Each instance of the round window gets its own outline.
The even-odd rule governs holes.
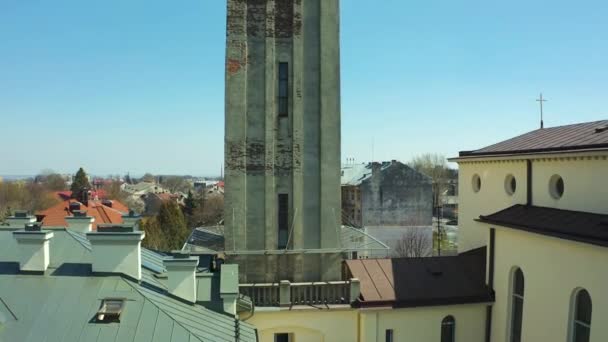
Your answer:
[[[563,179],[561,176],[557,175],[553,175],[550,179],[549,188],[550,186],[550,193],[552,197],[556,199],[560,199],[563,196],[565,188]]]
[[[479,192],[481,188],[481,179],[479,175],[478,174],[474,174],[472,180],[472,187],[474,192]]]
[[[516,187],[517,185],[515,177],[511,174],[510,174],[506,176],[505,181],[505,191],[506,191],[508,195],[513,195],[516,191]]]

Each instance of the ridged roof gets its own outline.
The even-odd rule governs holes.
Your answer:
[[[603,120],[548,128],[538,129],[504,141],[473,151],[464,151],[460,152],[460,157],[526,153],[545,152],[555,152],[588,149],[604,148],[608,149],[608,120]]]

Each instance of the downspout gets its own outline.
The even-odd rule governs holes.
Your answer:
[[[488,253],[488,287],[493,291],[494,282],[495,252],[495,228],[490,228],[490,237]],[[492,305],[488,305],[486,308],[486,313],[485,342],[491,342],[492,317]]]
[[[527,161],[526,159],[527,179],[527,198],[526,205],[530,207],[533,203],[532,198],[532,160],[528,159]]]

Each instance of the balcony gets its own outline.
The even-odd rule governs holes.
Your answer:
[[[354,278],[346,281],[292,283],[288,281],[283,281],[276,283],[240,284],[239,289],[240,293],[250,298],[257,307],[289,307],[294,306],[349,305],[359,297],[360,291],[360,283],[358,279]]]

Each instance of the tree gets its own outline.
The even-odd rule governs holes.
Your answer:
[[[400,238],[397,242],[394,249],[394,254],[398,257],[425,257],[430,255],[432,250],[432,243],[431,239],[419,230],[422,228],[409,228]]]
[[[118,180],[114,180],[110,182],[105,184],[104,184],[103,188],[105,192],[107,199],[116,200],[123,202],[125,201],[128,195],[127,193],[123,191],[121,187],[122,183]]]
[[[47,189],[51,191],[62,191],[67,189],[67,184],[64,178],[60,175],[56,173],[52,173],[54,174],[47,175],[45,178],[44,184]]]
[[[71,186],[72,198],[78,198],[84,189],[88,189],[90,188],[90,184],[86,173],[81,166],[77,172],[74,178]]]
[[[196,207],[196,202],[193,194],[191,190],[189,190],[186,198],[184,201],[185,208],[184,209],[185,213],[190,216],[193,215],[194,210]]]
[[[410,161],[409,166],[431,178],[433,183],[433,208],[438,207],[442,194],[447,190],[449,178],[451,171],[447,165],[447,160],[444,156],[439,154],[427,153],[415,157]]]
[[[156,217],[143,218],[140,225],[141,229],[145,231],[145,237],[142,243],[143,246],[154,250],[170,250],[164,235],[156,218]]]
[[[154,183],[155,181],[155,176],[149,173],[145,173],[143,177],[141,179],[142,182],[147,182]]]
[[[157,216],[158,223],[167,243],[168,249],[180,249],[186,241],[190,233],[190,231],[187,226],[184,216],[177,203],[173,201],[169,200],[167,201],[163,201],[159,209],[159,212]]]

